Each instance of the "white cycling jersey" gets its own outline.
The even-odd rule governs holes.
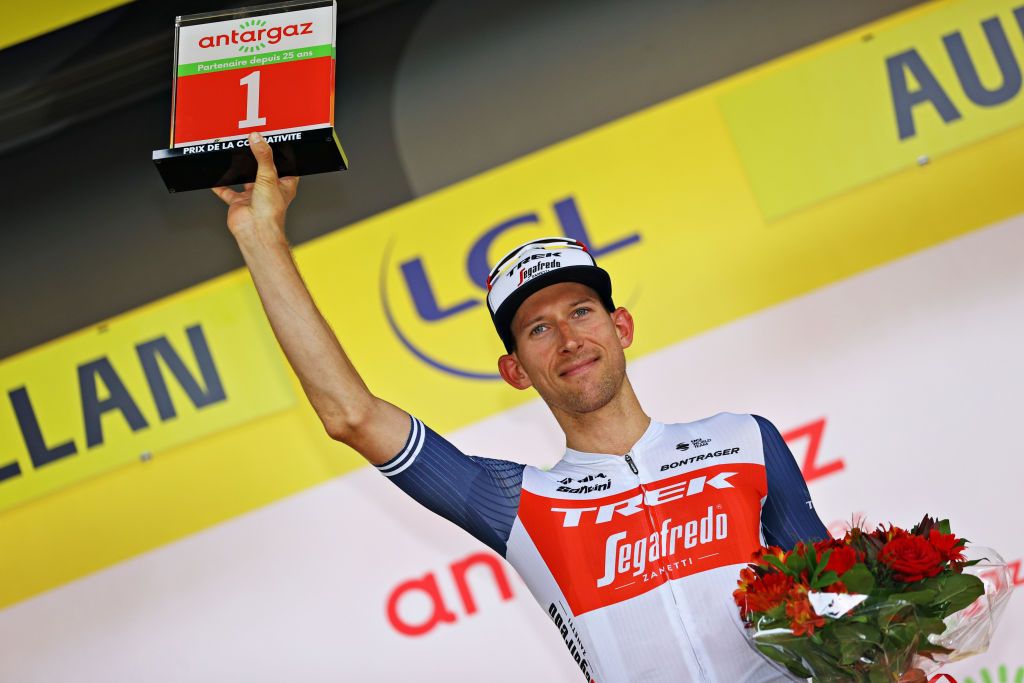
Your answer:
[[[740,570],[765,541],[789,547],[796,541],[828,535],[812,507],[803,478],[778,432],[765,419],[747,415],[722,414],[689,424],[652,423],[630,452],[623,455],[581,453],[570,449],[551,470],[466,456],[414,419],[406,449],[379,469],[419,501],[459,524],[503,555],[515,568],[554,623],[569,652],[588,681],[599,683],[626,681],[660,682],[755,683],[796,680],[749,646],[732,596]]]

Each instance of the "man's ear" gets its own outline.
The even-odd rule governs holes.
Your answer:
[[[500,375],[505,382],[516,389],[524,390],[532,386],[532,382],[520,363],[515,353],[500,356],[498,360],[498,367]]]
[[[627,309],[623,307],[619,307],[610,314],[623,350],[629,348],[632,344],[634,336],[634,321],[631,315]]]

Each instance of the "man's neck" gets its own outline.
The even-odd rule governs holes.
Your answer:
[[[566,444],[568,448],[584,452],[622,455],[627,453],[642,436],[650,424],[651,418],[643,411],[628,379],[624,378],[621,389],[611,401],[600,409],[585,414],[573,413],[552,409],[553,414],[566,436]]]

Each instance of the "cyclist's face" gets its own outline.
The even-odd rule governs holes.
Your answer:
[[[549,286],[531,295],[519,308],[512,323],[512,331],[516,341],[516,351],[499,359],[499,368],[504,379],[511,385],[521,389],[533,386],[550,407],[574,413],[590,412],[606,405],[621,388],[625,374],[624,350],[632,343],[633,321],[627,310],[620,308],[608,314],[595,291],[585,285],[569,282]]]

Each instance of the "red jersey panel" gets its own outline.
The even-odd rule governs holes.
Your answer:
[[[767,492],[764,466],[750,463],[734,463],[714,466],[656,481],[615,495],[587,500],[545,497],[526,490],[522,491],[518,518],[536,546],[575,615],[633,598],[673,579],[727,565],[746,562],[760,545],[760,502]]]

